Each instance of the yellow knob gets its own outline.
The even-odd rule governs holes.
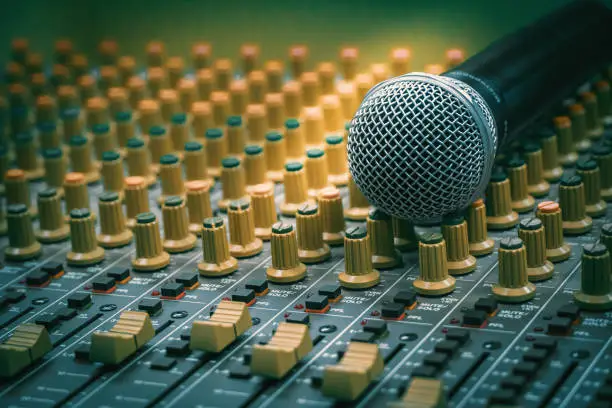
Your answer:
[[[163,246],[166,251],[170,253],[179,253],[191,250],[195,245],[197,239],[195,235],[191,234],[189,230],[189,222],[185,203],[182,198],[174,196],[166,199],[163,204],[162,209],[162,213],[164,229],[164,237]]]
[[[346,122],[350,122],[352,120],[353,116],[357,109],[358,104],[357,97],[357,91],[356,84],[351,82],[340,82],[337,87],[337,92],[340,98],[342,113],[343,120]]]
[[[330,183],[336,186],[342,186],[347,185],[349,181],[349,177],[346,146],[343,136],[337,135],[331,135],[326,138],[326,145],[325,150],[327,158],[329,173],[328,179]]]
[[[102,159],[102,163],[101,174],[102,174],[104,190],[117,193],[121,202],[123,200],[124,192],[124,177],[123,160],[120,154],[115,151],[108,151],[103,154]]]
[[[341,245],[345,242],[344,237],[345,221],[343,217],[342,197],[341,196],[339,190],[334,187],[330,187],[323,190],[319,195],[318,200],[322,221],[323,241],[332,246]]]
[[[23,132],[25,133],[20,133],[15,136],[15,149],[17,166],[25,172],[26,179],[31,180],[36,180],[42,178],[44,174],[44,169],[37,153],[37,147],[34,140],[34,134],[30,132]]]
[[[392,268],[401,263],[401,256],[394,246],[394,240],[392,220],[391,216],[377,209],[373,209],[369,214],[367,221],[367,230],[371,240],[372,261],[373,267],[383,269]]]
[[[366,289],[377,285],[380,281],[380,274],[377,270],[373,268],[370,238],[365,227],[360,226],[348,228],[345,233],[344,244],[345,271],[341,272],[338,277],[340,284],[344,287],[351,289]]]
[[[591,139],[599,139],[603,134],[603,128],[599,113],[598,101],[596,95],[591,92],[584,92],[580,95],[585,111],[585,117],[587,132],[587,136]]]
[[[559,163],[563,166],[572,166],[577,161],[578,157],[574,143],[572,132],[572,124],[570,118],[565,116],[554,117],[554,124],[558,139],[558,155]]]
[[[246,113],[248,140],[249,143],[263,145],[267,128],[267,113],[264,104],[249,104],[246,109]]]
[[[207,67],[210,65],[211,45],[205,42],[199,42],[192,45],[191,56],[193,65],[195,69],[202,69]]]
[[[266,162],[263,147],[259,145],[247,145],[244,150],[245,155],[244,158],[244,165],[247,190],[256,185],[266,183],[272,185],[272,183],[266,179]]]
[[[195,80],[185,77],[179,80],[177,87],[182,112],[188,112],[193,104],[197,99],[198,97]]]
[[[355,221],[361,221],[366,219],[370,210],[370,205],[366,198],[363,194],[359,189],[353,179],[349,173],[348,178],[349,206],[344,212],[344,217],[350,220]]]
[[[563,226],[561,209],[558,203],[551,201],[545,201],[538,204],[536,215],[542,222],[545,233],[546,258],[554,263],[560,262],[568,259],[571,254],[571,247],[564,243],[563,234]]]
[[[531,299],[535,296],[536,286],[528,280],[527,257],[526,249],[521,239],[516,237],[509,237],[501,239],[498,257],[499,255],[499,262],[498,283],[492,287],[493,294],[498,300],[508,303],[520,303]]]
[[[166,123],[171,122],[172,116],[180,110],[177,92],[173,89],[159,89],[158,100],[160,101],[161,113],[163,121]]]
[[[250,103],[259,104],[264,102],[264,97],[267,91],[267,85],[265,73],[262,71],[252,71],[247,75],[247,79],[249,91],[249,99]]]
[[[322,96],[321,100],[324,122],[324,130],[327,132],[331,132],[335,133],[342,132],[344,125],[340,101],[338,95],[334,94],[330,94]]]
[[[600,242],[604,245],[605,245],[609,252],[612,253],[612,223],[608,223],[603,225],[601,229]]]
[[[240,160],[234,157],[227,157],[222,160],[222,168],[221,177],[223,197],[218,202],[218,206],[221,211],[226,211],[231,201],[247,197],[245,179],[245,169],[241,164]]]
[[[283,85],[282,89],[285,107],[286,117],[295,118],[299,117],[301,113],[303,104],[302,103],[302,87],[300,81],[290,80]]]
[[[449,275],[448,270],[446,250],[446,244],[442,235],[438,233],[425,233],[420,237],[419,248],[419,278],[414,281],[413,285],[416,291],[423,295],[437,296],[447,294],[451,292],[455,289],[455,278]]]
[[[202,236],[203,260],[198,265],[199,273],[204,276],[214,277],[225,276],[232,273],[238,269],[238,263],[236,259],[230,255],[226,229],[222,217],[214,217],[212,218],[207,218],[203,221]]]
[[[98,160],[102,160],[102,156],[104,152],[111,151],[116,151],[118,147],[114,130],[109,123],[101,123],[93,126],[91,130],[96,159]]]
[[[508,229],[515,226],[519,222],[518,214],[512,210],[512,205],[510,191],[510,182],[505,173],[498,171],[491,176],[486,192],[487,202],[486,208],[487,212],[487,227],[493,230]]]
[[[133,228],[133,232],[135,237],[136,247],[136,256],[132,261],[132,267],[138,271],[153,271],[161,269],[168,265],[170,261],[170,256],[163,248],[160,233],[159,225],[155,215],[150,212],[146,212],[137,215],[135,224]]]
[[[207,157],[208,173],[211,177],[218,178],[221,176],[222,168],[221,160],[227,156],[227,145],[226,138],[222,129],[218,128],[211,128],[205,131],[206,143],[206,151]]]
[[[159,126],[163,125],[163,120],[161,114],[159,103],[157,100],[151,99],[143,99],[138,102],[139,122],[139,126],[143,133],[148,133],[152,127]]]
[[[119,195],[115,192],[105,192],[99,198],[100,233],[97,238],[99,245],[105,248],[115,248],[124,246],[131,242],[133,237],[132,231],[127,228]]]
[[[298,162],[292,162],[285,165],[284,186],[284,200],[280,207],[281,214],[288,216],[294,216],[300,206],[308,202],[309,200],[308,194],[306,173],[302,164]]]
[[[269,281],[277,283],[289,283],[301,280],[306,276],[306,266],[300,260],[298,254],[298,246],[295,232],[293,226],[282,222],[278,222],[273,225],[272,230],[271,245],[272,265],[266,269],[266,276]]]
[[[296,229],[298,248],[298,256],[301,261],[307,264],[323,262],[331,257],[331,251],[328,245],[323,241],[321,216],[317,205],[313,203],[305,203],[298,208],[296,215]]]
[[[233,115],[243,115],[246,113],[246,109],[249,102],[248,86],[246,80],[247,79],[234,79],[231,83],[229,88],[230,96],[230,113]]]
[[[207,129],[213,128],[213,124],[212,111],[211,105],[209,101],[197,101],[192,105],[191,109],[193,130],[196,138],[204,138]],[[200,87],[200,97],[202,97],[202,90]]]
[[[326,96],[335,92],[336,67],[334,63],[325,61],[320,63],[317,68],[317,72],[319,81],[321,88],[322,93]]]
[[[612,146],[601,144],[592,149],[594,159],[595,159],[600,170],[600,193],[602,198],[607,201],[612,201]]]
[[[231,255],[237,258],[244,258],[253,256],[262,252],[263,248],[263,244],[261,240],[255,236],[255,227],[249,197],[230,202],[228,212],[230,243],[229,251]]]
[[[39,221],[39,229],[36,233],[37,241],[44,243],[51,243],[66,240],[69,236],[70,230],[62,214],[61,199],[55,188],[49,188],[38,193],[38,204],[40,220]]]
[[[286,143],[281,133],[276,131],[271,131],[266,134],[264,146],[264,154],[266,161],[267,168],[266,177],[270,180],[276,183],[282,183],[284,175],[284,167],[286,159]]]
[[[30,214],[26,205],[21,204],[12,204],[8,206],[6,216],[8,232],[9,244],[4,250],[5,258],[10,261],[22,261],[35,258],[40,255],[42,251],[40,243],[36,239],[33,228]]]
[[[612,270],[612,264],[609,251],[604,245],[597,243],[584,245],[583,249],[581,269],[581,290],[574,293],[574,300],[581,309],[597,311],[603,311],[612,309],[612,294],[610,280],[610,273]]]
[[[305,107],[303,115],[304,115],[303,124],[307,148],[309,149],[318,148],[322,148],[324,144],[324,125],[323,112],[319,106],[312,106],[310,107]]]
[[[530,281],[535,282],[545,280],[553,276],[554,266],[552,262],[547,260],[546,243],[546,236],[543,223],[539,218],[528,218],[520,221],[518,235],[523,241],[526,248],[527,258],[527,267],[528,277]]]
[[[161,66],[157,66],[148,68],[146,76],[147,78],[147,85],[151,96],[157,99],[161,99],[162,95],[161,90],[167,88],[167,74],[165,69]]]
[[[473,271],[476,267],[476,258],[470,252],[468,233],[468,227],[467,223],[462,216],[450,216],[444,218],[442,225],[441,231],[447,246],[447,264],[450,275],[462,275]]]
[[[571,176],[563,176],[560,182],[559,191],[559,204],[562,210],[563,228],[564,235],[580,235],[589,232],[592,228],[592,219],[586,214],[585,193],[584,184],[581,177],[577,175]]]
[[[601,121],[605,124],[609,124],[612,117],[612,101],[610,91],[610,84],[607,80],[598,81],[595,85],[595,88],[597,100],[599,117]]]
[[[98,163],[93,161],[92,154],[91,141],[85,136],[78,135],[70,137],[70,161],[73,172],[78,172],[84,174],[86,184],[96,182],[101,178],[98,170]]]
[[[185,175],[187,181],[198,180],[207,181],[212,187],[214,184],[214,180],[208,173],[206,153],[202,144],[197,141],[186,142],[184,146],[184,155]]]
[[[67,262],[72,265],[85,266],[96,264],[104,260],[105,252],[103,248],[98,245],[96,237],[94,219],[87,208],[75,209],[70,211],[70,233],[72,246],[71,250],[67,255]]]
[[[227,121],[227,133],[228,155],[236,157],[240,159],[244,158],[244,150],[246,141],[245,128],[243,125],[241,116],[230,116]]]
[[[507,171],[510,182],[510,187],[511,205],[513,210],[519,213],[530,212],[535,206],[535,200],[532,195],[529,194],[527,181],[528,175],[527,165],[523,159],[518,157],[516,157],[509,160],[507,164]]]
[[[184,182],[182,176],[182,167],[179,158],[173,154],[163,155],[160,161],[160,171],[159,175],[161,181],[162,193],[158,198],[158,202],[159,204],[163,203],[166,198],[172,196],[178,196],[184,199],[185,191]]]
[[[396,217],[392,217],[392,226],[394,237],[394,247],[403,252],[413,250],[418,248],[419,239],[416,234],[413,224],[409,220],[401,219]]]
[[[272,231],[272,226],[277,220],[277,216],[274,197],[274,188],[267,184],[261,184],[253,187],[249,192],[251,203],[253,210],[254,216],[255,236],[265,241],[269,241],[271,239]]]
[[[345,80],[354,80],[357,73],[358,65],[359,50],[354,47],[345,47],[340,50],[340,58],[343,76]]]
[[[170,57],[166,63],[167,68],[169,76],[169,84],[171,88],[176,88],[179,80],[183,77],[184,73],[184,60],[180,57]]]
[[[547,181],[552,182],[558,181],[563,174],[563,170],[560,164],[558,153],[559,148],[558,147],[557,135],[550,129],[545,129],[540,132],[539,135],[542,151],[543,172],[543,176]]]
[[[149,129],[148,147],[150,152],[152,165],[151,166],[153,173],[157,173],[159,170],[162,157],[173,153],[173,148],[171,140],[167,133],[166,129],[162,126],[154,126]]]
[[[189,127],[187,121],[187,115],[182,112],[173,114],[171,119],[170,132],[170,136],[172,143],[173,149],[177,155],[182,158],[182,152],[186,143],[189,141]]]
[[[117,61],[117,66],[119,73],[120,80],[119,83],[127,87],[130,78],[136,74],[136,62],[133,56],[120,56]]]
[[[486,214],[486,210],[484,202],[482,199],[478,199],[469,206],[466,213],[466,217],[468,234],[469,252],[475,256],[481,256],[490,254],[494,248],[494,241],[488,237],[487,233]]]
[[[318,80],[318,75],[314,72],[303,72],[299,78],[301,83],[303,104],[305,108],[305,110],[310,107],[318,107],[320,91],[320,86]],[[323,125],[322,118],[322,113],[321,116],[321,126]]]
[[[311,149],[307,151],[307,158],[305,164],[305,168],[308,185],[308,194],[311,199],[316,199],[320,192],[324,189],[329,186],[328,177],[329,172],[327,159],[324,150],[316,148],[317,149]]]
[[[291,71],[293,78],[299,78],[304,71],[307,60],[308,60],[309,52],[308,46],[301,44],[296,45],[292,45],[289,50],[289,58],[291,65]]]
[[[584,186],[585,202],[585,209],[587,214],[592,217],[599,217],[605,215],[607,210],[607,204],[601,197],[601,185],[600,168],[599,168],[596,160],[591,158],[587,158],[581,159],[577,162],[576,174],[582,178]]]
[[[117,142],[121,151],[123,152],[127,146],[129,140],[135,136],[135,125],[132,116],[132,112],[128,110],[123,110],[116,113],[115,118],[115,127],[117,138]]]
[[[11,169],[6,171],[4,179],[6,191],[6,202],[7,206],[14,204],[24,204],[28,209],[29,215],[32,217],[38,217],[38,211],[35,206],[32,205],[32,201],[30,195],[30,190],[24,170],[18,169]]]
[[[40,146],[43,150],[48,149],[57,148],[61,147],[62,141],[59,133],[57,127],[56,121],[49,121],[45,122],[42,122],[37,125],[38,135],[38,139]]]
[[[393,76],[398,76],[410,72],[410,68],[411,54],[410,50],[406,48],[393,48],[390,53],[391,71]]]
[[[260,50],[258,44],[247,44],[241,44],[240,50],[241,60],[243,68],[243,72],[248,75],[258,66],[258,61],[260,54]]]
[[[543,172],[543,162],[542,151],[538,143],[528,142],[523,147],[527,168],[527,188],[529,193],[535,197],[541,197],[547,195],[550,190],[550,184],[544,179]]]
[[[136,221],[136,216],[141,213],[150,212],[148,189],[144,178],[139,176],[130,176],[125,179],[125,183],[126,187],[125,192],[126,212],[127,218],[127,226],[130,228],[134,228]]]
[[[266,74],[268,86],[268,91],[276,93],[281,92],[283,83],[284,67],[283,62],[279,60],[269,60],[265,62],[265,67],[264,69]]]
[[[86,100],[86,118],[87,126],[91,128],[96,125],[109,122],[108,101],[103,97],[94,96]]]
[[[158,165],[154,167],[151,163],[151,156],[145,140],[138,138],[130,138],[127,143],[127,155],[126,159],[129,175],[143,177],[147,186],[153,185],[156,181],[154,170],[158,169]]]
[[[166,57],[165,46],[164,42],[156,41],[152,41],[147,44],[146,50],[147,52],[147,67],[159,67],[163,65]]]
[[[219,127],[225,126],[228,117],[230,113],[230,108],[229,93],[225,91],[213,91],[210,96],[210,100],[212,104],[212,110],[213,120],[214,126]]]
[[[74,172],[66,174],[64,181],[65,203],[66,217],[69,221],[70,213],[73,209],[90,209],[90,204],[88,191],[86,183],[85,176],[81,173]],[[95,219],[95,214],[91,217]]]
[[[580,104],[574,104],[569,106],[569,111],[571,119],[571,126],[575,148],[579,153],[587,152],[593,143],[587,138],[588,134],[586,120],[585,108]]]
[[[141,102],[145,99],[147,92],[145,80],[135,74],[129,78],[127,83],[127,87],[129,91],[129,99],[130,105],[132,109],[137,111],[139,118],[141,113],[140,107]],[[148,129],[150,127],[140,129]]]
[[[202,230],[202,224],[203,220],[212,216],[212,211],[210,199],[210,188],[211,184],[203,180],[195,180],[184,183],[187,190],[186,198],[187,200],[187,206],[189,218],[189,231],[197,236],[201,236]]]
[[[63,156],[63,150],[60,148],[51,148],[43,151],[45,175],[45,181],[47,186],[55,188],[59,196],[63,198],[63,183],[66,172],[67,164],[65,159]]]
[[[285,110],[283,97],[283,93],[269,93],[265,95],[265,104],[267,113],[268,125],[267,125],[270,130],[282,131],[283,125],[283,121],[285,117]]]
[[[305,139],[299,121],[296,119],[287,119],[285,123],[285,136],[287,148],[287,160],[292,161],[303,162],[305,159]]]

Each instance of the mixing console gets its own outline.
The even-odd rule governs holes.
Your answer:
[[[357,48],[342,48],[338,62],[311,63],[307,46],[292,46],[287,65],[279,60],[260,62],[258,46],[243,45],[237,67],[228,59],[213,59],[208,43],[195,44],[190,64],[177,57],[167,57],[163,43],[149,43],[143,70],[132,56],[119,56],[117,43],[105,40],[90,58],[74,51],[69,40],[58,41],[50,66],[21,39],[14,41],[0,108],[0,170],[2,185],[0,296],[0,403],[8,407],[72,406],[323,407],[337,406],[442,407],[610,407],[612,403],[612,295],[610,287],[612,236],[612,145],[610,88],[606,74],[579,91],[558,114],[501,154],[483,200],[476,200],[463,214],[446,217],[440,226],[419,227],[370,207],[347,173],[346,130],[361,98],[375,82],[410,71],[408,49],[393,49],[389,61],[362,71]],[[446,67],[462,61],[462,51],[450,50]],[[427,72],[443,73],[445,66],[430,65]]]

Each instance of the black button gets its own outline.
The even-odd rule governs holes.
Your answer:
[[[42,272],[44,272],[51,276],[54,276],[60,273],[64,270],[64,267],[62,263],[58,262],[47,262],[40,268]]]
[[[351,339],[351,341],[367,343],[373,343],[375,339],[376,335],[374,333],[368,332],[362,332],[355,334]]]
[[[89,360],[90,349],[90,345],[84,344],[77,346],[74,351],[74,355],[75,359],[82,360]]]
[[[183,340],[177,340],[169,343],[166,347],[166,354],[170,356],[184,356],[189,355],[191,351],[189,347],[190,342]]]
[[[433,366],[438,368],[442,368],[448,361],[449,357],[448,355],[444,353],[435,352],[427,355],[423,360],[423,364],[426,365]]]
[[[410,290],[406,290],[404,291],[400,291],[396,293],[393,299],[393,302],[401,304],[405,306],[406,307],[412,306],[416,301],[417,297],[416,292]]]
[[[475,310],[479,310],[483,311],[488,314],[491,314],[496,311],[498,307],[498,303],[496,299],[492,297],[484,297],[478,299],[475,304],[474,307]]]
[[[604,385],[597,391],[596,395],[596,399],[606,401],[612,401],[612,386],[608,386]]]
[[[377,334],[375,335],[380,335],[386,332],[387,330],[387,324],[385,321],[381,320],[376,320],[368,319],[363,327],[364,332],[371,332]]]
[[[521,376],[511,375],[504,378],[501,382],[501,387],[504,388],[511,389],[517,392],[521,391],[527,384],[528,378]]]
[[[542,363],[548,356],[548,351],[544,349],[538,349],[534,348],[526,352],[523,356],[523,360],[525,361],[529,361],[537,363]]]
[[[250,365],[252,358],[252,354],[250,353],[245,353],[242,358],[242,363],[246,365]]]
[[[556,339],[545,338],[541,338],[533,343],[533,347],[537,349],[542,349],[546,350],[550,353],[552,353],[557,347],[558,343]]]
[[[4,306],[8,305],[9,302],[6,296],[0,296],[0,308],[4,307]]]
[[[512,404],[516,399],[517,395],[515,391],[511,389],[502,389],[494,392],[490,397],[489,402],[492,404],[499,404],[508,405]]]
[[[63,308],[56,312],[59,319],[66,321],[69,320],[73,318],[78,314],[76,310],[71,308]]]
[[[528,378],[532,378],[535,374],[539,367],[537,363],[531,362],[522,362],[517,364],[513,367],[512,372],[516,375],[523,376]]]
[[[162,301],[158,299],[153,299],[149,298],[147,299],[143,299],[138,305],[138,310],[141,310],[146,312],[150,315],[154,315],[161,311],[162,307]]]
[[[460,345],[458,341],[452,340],[444,340],[439,342],[435,345],[434,349],[436,352],[445,354],[451,356],[459,349]]]
[[[457,341],[461,345],[465,344],[470,338],[470,334],[468,330],[455,328],[456,329],[449,329],[445,337],[446,337],[447,340],[452,340]]]
[[[573,304],[566,304],[558,309],[557,312],[557,316],[560,317],[569,318],[573,321],[574,321],[579,318],[580,314],[580,310],[578,306]]]
[[[286,322],[291,323],[295,323],[308,325],[310,322],[310,316],[311,315],[299,313],[301,314],[292,314],[288,317],[286,318]]]
[[[326,296],[328,299],[332,300],[338,298],[341,294],[341,289],[340,285],[328,284],[330,285],[325,285],[318,289],[319,296],[320,295]]]
[[[319,311],[324,309],[328,306],[329,302],[329,300],[327,296],[321,295],[314,295],[307,299],[305,303],[306,305],[306,309]]]
[[[484,324],[488,317],[487,313],[481,310],[469,310],[465,312],[464,311],[462,324],[472,326],[480,327]]]
[[[112,267],[106,274],[108,277],[113,278],[116,282],[120,282],[125,280],[130,276],[130,272],[129,268],[123,267]]]
[[[111,289],[115,286],[115,279],[111,277],[105,276],[101,277],[99,277],[93,280],[92,283],[93,290],[98,291],[105,292]]]
[[[180,283],[175,283],[177,282],[173,283],[168,283],[161,287],[161,296],[165,297],[174,298],[178,297],[179,296],[183,293],[184,293],[184,286]]]
[[[44,326],[47,330],[51,329],[59,323],[59,317],[56,313],[52,315],[44,315],[39,317],[35,320],[35,324]]]
[[[435,377],[437,372],[437,368],[433,366],[432,366],[423,365],[416,368],[412,371],[412,377],[418,377],[433,378]]]
[[[245,284],[245,288],[254,290],[256,294],[258,294],[263,293],[267,288],[268,290],[268,283],[266,279],[251,279]]]
[[[239,289],[234,293],[232,295],[232,301],[248,303],[252,302],[255,298],[255,291],[252,289]]]
[[[191,337],[190,333],[188,332],[180,334],[181,341],[182,340],[190,341]]]
[[[175,278],[176,282],[181,284],[185,287],[188,288],[194,286],[199,281],[197,273],[187,272],[186,273],[182,273]]]
[[[159,370],[168,371],[173,368],[176,363],[176,359],[161,356],[151,362],[150,368],[152,369]]]
[[[75,293],[69,296],[67,300],[68,307],[73,308],[83,308],[91,304],[91,295],[88,293],[84,293]]]
[[[569,318],[565,317],[556,317],[551,320],[548,325],[548,333],[558,335],[566,335],[570,331],[572,324],[573,320]]]
[[[26,284],[29,286],[39,286],[43,285],[48,282],[50,278],[49,274],[40,270],[39,271],[35,271],[29,274],[26,278]]]
[[[323,383],[323,374],[321,373],[316,373],[311,376],[311,386],[315,388],[318,388],[322,387]]]
[[[612,385],[612,373],[611,373],[609,374],[608,374],[605,380],[605,383],[609,385]]]
[[[23,292],[17,291],[12,291],[14,292],[10,292],[6,293],[5,297],[9,304],[13,304],[18,303],[25,299],[27,295]]]
[[[391,318],[396,319],[400,317],[404,312],[404,305],[399,303],[389,303],[391,304],[384,305],[381,311],[382,317],[387,318]]]
[[[231,367],[229,371],[229,375],[231,378],[242,379],[247,379],[251,378],[252,375],[250,371],[250,367],[246,365],[240,364],[235,364],[235,365]]]

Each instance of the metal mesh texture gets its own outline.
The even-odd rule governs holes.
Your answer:
[[[475,119],[475,112],[453,92],[438,84],[425,81],[414,80],[408,76],[395,78],[377,85],[364,99],[353,119],[349,130],[348,145],[349,168],[354,180],[371,204],[395,216],[416,221],[430,221],[464,208],[472,201],[483,186],[483,178],[488,176],[490,147],[483,138],[482,128]],[[477,114],[484,118],[484,125],[495,134],[495,125],[486,106],[482,111],[478,100],[469,95],[470,103],[476,102]],[[456,86],[453,81],[445,81]]]

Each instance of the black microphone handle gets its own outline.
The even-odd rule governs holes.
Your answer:
[[[498,40],[479,53],[442,75],[463,81],[475,89],[487,102],[495,117],[501,144],[519,134],[542,115],[550,112],[561,99],[572,95],[576,88],[598,72],[610,60],[609,47],[612,42],[612,10],[598,1],[580,0],[569,4],[534,23]]]

